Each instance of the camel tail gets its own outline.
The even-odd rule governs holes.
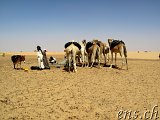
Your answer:
[[[124,56],[127,57],[127,50],[125,45],[123,46],[124,50]]]
[[[127,56],[127,50],[125,45],[123,46],[124,50],[124,55],[126,59],[126,67],[128,71],[128,67]]]

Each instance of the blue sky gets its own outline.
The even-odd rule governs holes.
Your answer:
[[[37,44],[49,51],[63,51],[65,43],[71,40],[80,41],[84,39],[90,41],[95,38],[107,43],[107,38],[111,38],[123,40],[126,44],[128,51],[146,50],[151,51],[160,51],[160,0],[0,0],[0,51],[35,51]]]

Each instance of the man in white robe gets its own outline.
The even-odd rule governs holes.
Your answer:
[[[43,53],[40,46],[37,46],[37,55],[38,61],[38,65],[40,69],[44,69],[43,57]]]

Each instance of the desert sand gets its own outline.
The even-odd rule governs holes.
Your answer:
[[[88,68],[77,67],[78,70],[77,73],[69,73],[62,68],[64,67],[56,68],[52,65],[50,70],[44,70],[40,71],[36,70],[30,70],[31,66],[37,66],[37,58],[36,53],[25,52],[23,53],[15,53],[6,53],[5,57],[0,56],[0,120],[26,120],[30,119],[35,120],[117,120],[120,118],[128,120],[128,118],[140,120],[139,119],[149,118],[153,117],[153,119],[160,117],[160,61],[158,57],[159,53],[157,52],[128,52],[128,62],[129,70],[126,70],[125,67],[121,70],[117,69],[111,69],[107,67],[103,67],[99,68],[98,67]],[[26,63],[22,63],[22,68],[28,68],[28,71],[21,70],[17,70],[13,69],[13,65],[10,58],[14,54],[21,54],[26,55]],[[59,53],[47,52],[48,58],[52,55],[57,58],[58,61],[63,61],[64,53]],[[116,64],[121,65],[120,58]],[[126,115],[126,112],[131,113]]]

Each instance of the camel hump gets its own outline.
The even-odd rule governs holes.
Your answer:
[[[115,47],[116,46],[121,43],[125,45],[125,43],[121,40],[122,41],[118,40],[114,40],[111,42],[110,49],[111,49]]]
[[[71,42],[67,42],[69,43],[66,43],[64,47],[65,47],[65,49],[73,43]]]
[[[100,47],[100,42],[95,43]]]
[[[125,44],[121,39],[120,43],[121,43],[125,45]]]
[[[73,42],[73,44],[79,48],[79,51],[81,49],[81,45],[77,42]]]
[[[81,45],[79,43],[75,42],[69,42],[67,43],[66,43],[64,47],[65,47],[65,49],[72,44],[73,44],[78,47],[79,51],[81,49]]]
[[[91,42],[87,42],[86,47],[86,49],[88,49],[94,44]]]

